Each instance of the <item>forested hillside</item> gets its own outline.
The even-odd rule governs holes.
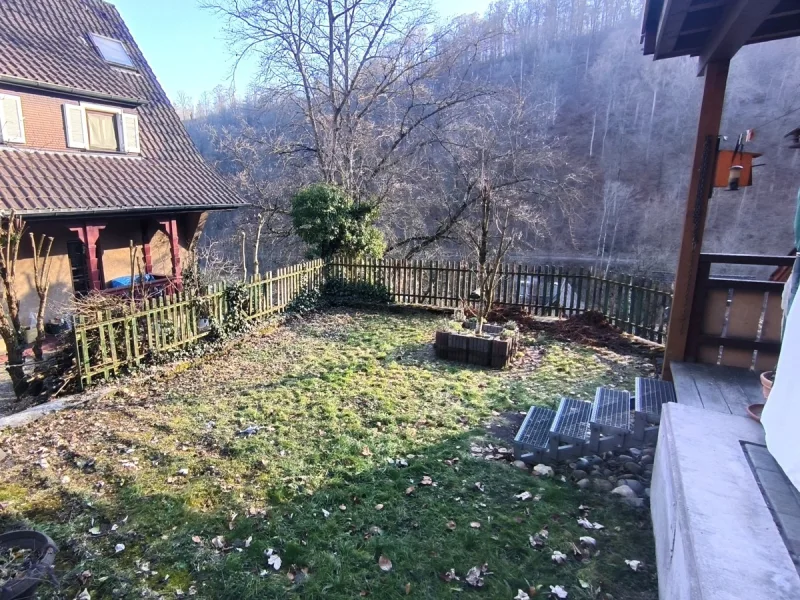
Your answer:
[[[344,17],[313,8],[324,5],[305,1],[299,4],[309,13],[297,30],[278,31],[287,14],[278,7],[259,14],[253,2],[213,2],[236,47],[258,53],[264,72],[243,98],[219,87],[196,102],[181,96],[176,103],[203,155],[217,163],[256,208],[212,219],[206,237],[229,254],[239,253],[241,228],[252,246],[261,215],[261,265],[280,264],[306,251],[292,231],[288,208],[291,196],[306,183],[323,182],[340,185],[359,202],[375,206],[388,257],[465,257],[477,251],[472,232],[491,216],[495,245],[512,240],[508,258],[534,262],[544,257],[584,257],[604,267],[620,259],[630,269],[669,272],[673,269],[686,197],[702,85],[694,59],[656,61],[642,55],[639,41],[641,0],[517,0],[495,3],[484,16],[465,16],[443,26],[421,6],[407,2],[336,3]],[[745,48],[732,63],[723,129],[729,148],[746,128],[757,130],[749,149],[763,153],[753,187],[738,192],[716,191],[710,206],[706,246],[709,251],[785,253],[793,246],[791,231],[799,178],[797,153],[782,136],[800,123],[800,47],[796,39]]]

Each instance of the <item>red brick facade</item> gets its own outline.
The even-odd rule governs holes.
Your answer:
[[[53,94],[45,93],[32,93],[13,88],[0,86],[0,94],[9,94],[20,98],[24,121],[25,137],[25,144],[13,144],[14,146],[42,150],[52,150],[74,152],[86,152],[86,150],[67,148],[66,133],[63,112],[63,103],[78,105],[79,101],[66,99]],[[136,115],[137,110],[125,108],[123,112]],[[96,104],[102,104],[99,100]]]

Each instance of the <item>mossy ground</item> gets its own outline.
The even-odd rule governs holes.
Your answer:
[[[524,411],[532,404],[554,405],[563,394],[590,400],[598,384],[631,388],[635,376],[652,370],[652,355],[623,354],[554,341],[542,335],[525,335],[525,356],[510,370],[499,372],[439,361],[433,357],[431,342],[441,316],[340,310],[292,321],[268,332],[255,335],[170,379],[133,380],[102,400],[81,409],[54,414],[23,429],[0,432],[0,447],[11,452],[0,475],[0,525],[5,529],[21,525],[47,531],[60,546],[58,574],[63,584],[59,596],[72,599],[85,586],[93,597],[175,597],[181,592],[204,598],[428,598],[479,597],[511,600],[519,590],[543,585],[539,594],[546,597],[551,585],[562,585],[572,598],[656,598],[652,535],[647,512],[629,509],[608,497],[584,492],[558,478],[542,480],[504,463],[472,457],[470,444],[492,441],[487,427],[500,415]],[[587,561],[570,560],[559,566],[550,559],[554,549],[569,554],[570,544],[588,532],[578,527],[579,505],[590,506],[589,516],[606,527],[593,533],[600,551]],[[469,568],[485,564],[490,570],[480,591],[463,582]],[[545,549],[532,549],[528,538],[545,527],[551,532]],[[281,556],[279,572],[267,565],[264,551],[270,547]],[[392,560],[392,571],[383,573],[377,564],[381,554]],[[513,496],[525,490],[541,497],[538,501],[519,501]],[[624,559],[642,560],[646,569],[633,573]],[[461,580],[444,582],[440,575],[453,568]],[[251,424],[260,428],[254,436],[236,434]],[[407,468],[388,462],[403,457]],[[427,475],[436,485],[420,485]]]

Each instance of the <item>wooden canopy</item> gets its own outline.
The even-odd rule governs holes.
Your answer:
[[[766,359],[774,361],[780,340],[766,339],[758,324],[771,320],[780,309],[780,290],[764,287],[775,282],[758,282],[758,289],[735,282],[710,277],[710,265],[717,262],[782,266],[786,262],[784,257],[714,256],[701,254],[709,199],[711,195],[718,152],[719,135],[730,61],[744,45],[800,35],[800,0],[647,0],[642,31],[643,54],[653,55],[655,60],[681,56],[699,56],[699,74],[705,77],[695,150],[675,280],[674,295],[667,340],[663,377],[671,379],[670,363],[674,361],[695,360],[764,368]],[[736,332],[736,328],[709,326],[721,313],[728,322],[756,323],[747,340]],[[769,305],[768,312],[751,317],[765,303]],[[712,292],[724,283],[729,285],[723,294]],[[715,308],[712,301],[717,295],[721,301]],[[740,311],[747,313],[747,319],[740,320]],[[734,358],[735,362],[726,361],[726,355]],[[771,298],[765,302],[763,293]]]
[[[642,38],[645,54],[654,56],[656,60],[679,56],[698,56],[701,74],[709,63],[731,59],[744,45],[797,36],[800,32],[800,0],[647,0],[643,25]]]

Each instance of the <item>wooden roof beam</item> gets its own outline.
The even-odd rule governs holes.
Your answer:
[[[734,0],[729,6],[724,18],[712,33],[706,45],[700,54],[699,74],[703,76],[708,63],[729,60],[748,42],[756,31],[778,6],[781,0]]]

